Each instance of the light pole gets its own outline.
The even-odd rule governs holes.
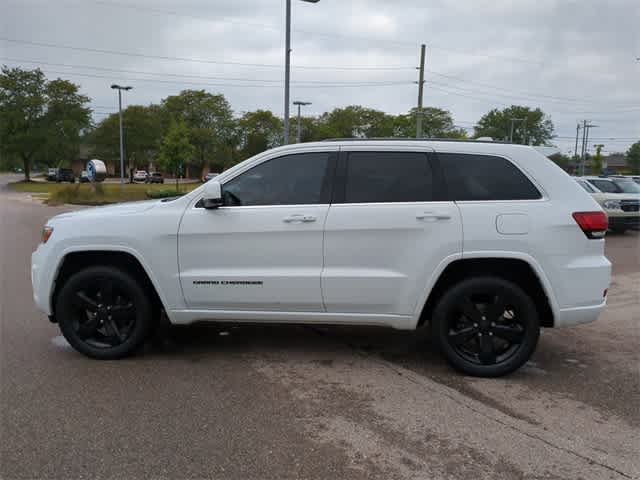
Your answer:
[[[299,101],[295,101],[292,103],[298,107],[297,112],[297,138],[296,136],[297,143],[301,143],[301,106],[307,106],[313,104],[310,102]]]
[[[122,105],[122,90],[128,91],[134,87],[128,86],[121,86],[116,84],[112,84],[111,87],[113,89],[118,89],[119,117],[119,125],[120,147],[120,164],[121,182],[121,186],[125,185],[124,184],[124,161],[123,138],[123,128]]]
[[[286,0],[286,25],[285,48],[285,70],[284,103],[284,145],[288,144],[289,140],[289,113],[290,91],[290,65],[291,43],[290,39],[291,27],[291,0]],[[310,3],[318,3],[319,0],[301,0]]]

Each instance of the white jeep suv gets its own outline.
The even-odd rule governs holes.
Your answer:
[[[541,327],[563,327],[596,320],[605,306],[611,267],[603,252],[608,219],[596,201],[556,165],[530,147],[486,142],[385,140],[347,140],[291,145],[267,151],[239,164],[182,197],[82,210],[53,217],[44,228],[43,240],[32,256],[32,279],[35,303],[58,324],[69,343],[83,354],[104,360],[129,355],[147,339],[163,310],[174,325],[202,321],[377,325],[413,330],[427,323],[446,360],[467,375],[496,376],[512,372],[527,361],[536,347]]]

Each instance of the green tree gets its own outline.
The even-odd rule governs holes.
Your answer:
[[[184,166],[193,156],[195,152],[195,148],[190,142],[188,136],[189,131],[186,125],[183,121],[173,121],[170,126],[161,143],[159,153],[159,161],[164,171],[174,173],[176,181],[176,189],[178,189],[179,176]]]
[[[569,164],[571,160],[571,158],[561,153],[555,153],[557,154],[550,155],[549,158],[551,160],[567,172],[569,169]]]
[[[626,154],[627,160],[627,165],[630,167],[633,174],[640,174],[640,140],[632,145],[629,149]]]
[[[241,118],[238,123],[240,135],[239,154],[241,160],[245,159],[268,149],[282,144],[283,134],[283,121],[268,110],[257,110],[257,111],[245,113]]]
[[[32,163],[36,158],[47,160],[71,159],[78,152],[81,131],[90,126],[90,110],[86,105],[89,101],[89,97],[79,94],[79,86],[64,80],[58,79],[48,82],[41,70],[27,70],[3,66],[0,75],[0,147],[4,155],[20,158],[24,169],[25,179],[29,182]]]
[[[180,120],[184,122],[188,130],[188,135],[190,142],[195,148],[195,155],[190,161],[201,169],[208,164],[222,163],[220,159],[228,158],[230,152],[237,140],[236,124],[230,104],[222,94],[215,95],[202,90],[184,90],[177,95],[168,97],[163,100],[163,105],[170,119]]]
[[[124,149],[125,153],[125,166],[136,168],[141,167],[146,169],[148,164],[156,158],[163,133],[163,111],[161,106],[152,104],[148,106],[132,105],[123,110]],[[95,155],[107,161],[113,161],[118,166],[115,170],[119,170],[119,115],[115,113],[102,120],[90,134],[88,141]]]
[[[509,139],[511,130],[512,118],[514,127],[513,134],[513,143],[540,145],[547,145],[553,136],[554,128],[553,124],[549,117],[539,108],[533,109],[529,107],[513,105],[502,110],[494,109],[482,116],[475,128],[475,137],[491,137],[497,140]]]
[[[394,127],[394,117],[377,110],[356,105],[352,105],[344,108],[337,108],[330,112],[325,113],[318,118],[318,139],[335,138],[361,138],[388,137],[393,135]]]
[[[595,155],[593,155],[591,163],[591,173],[594,175],[598,175],[602,173],[602,156],[601,152],[604,145],[598,144],[600,145],[596,145],[596,151]]]
[[[441,138],[466,138],[466,134],[465,130],[455,126],[451,113],[446,110],[434,107],[425,107],[422,113],[423,118],[422,127],[424,137]],[[403,137],[415,138],[416,134],[416,122],[417,108],[413,108],[407,114],[397,115],[394,119],[394,136]]]
[[[47,151],[47,157],[57,160],[72,160],[77,156],[81,140],[82,131],[88,128],[91,121],[90,110],[87,106],[90,100],[87,96],[78,93],[79,87],[73,83],[60,79],[49,81],[46,86],[47,108],[44,118],[47,134],[45,147]]]

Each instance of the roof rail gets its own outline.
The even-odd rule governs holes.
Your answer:
[[[320,140],[323,142],[338,142],[342,141],[347,142],[354,141],[352,142],[361,141],[431,141],[448,142],[471,143],[489,143],[508,144],[509,142],[493,140],[475,139],[462,139],[440,138],[435,137],[429,138],[398,137],[372,137],[370,138],[332,138]]]

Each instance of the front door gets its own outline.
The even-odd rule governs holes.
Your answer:
[[[326,152],[312,152],[287,155],[268,160],[222,183],[224,206],[211,210],[200,208],[197,203],[186,211],[179,229],[178,249],[181,283],[187,305],[189,309],[306,312],[318,312],[323,310],[320,282],[323,259],[323,228],[329,207],[331,175],[334,154]]]

